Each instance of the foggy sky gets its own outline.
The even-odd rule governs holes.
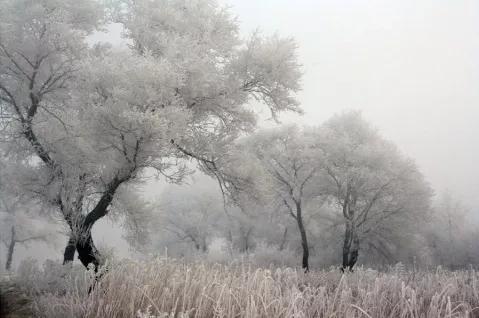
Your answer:
[[[479,0],[295,0],[223,0],[240,19],[242,31],[251,32],[258,27],[266,34],[277,33],[283,36],[293,36],[298,43],[301,63],[304,71],[303,90],[298,96],[306,115],[300,117],[289,115],[281,116],[285,122],[300,122],[315,125],[344,110],[357,109],[388,139],[396,143],[405,154],[415,159],[438,195],[447,189],[469,206],[479,212],[479,77]]]

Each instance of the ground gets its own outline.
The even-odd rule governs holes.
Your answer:
[[[7,279],[3,279],[0,282],[0,317],[7,318],[22,318],[33,317],[33,314],[30,308],[31,301],[30,300],[25,293],[20,290],[14,283]]]

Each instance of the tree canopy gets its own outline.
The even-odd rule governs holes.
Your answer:
[[[105,10],[92,0],[58,2],[51,0],[33,1],[6,1],[0,15],[0,98],[9,115],[9,124],[5,127],[10,147],[27,158],[39,158],[28,163],[32,172],[28,181],[32,193],[59,209],[73,232],[64,257],[70,258],[75,246],[84,265],[99,264],[90,229],[96,221],[106,215],[117,190],[124,182],[139,181],[144,168],[152,168],[172,182],[180,182],[187,171],[181,160],[193,158],[209,169],[223,146],[236,138],[240,132],[249,131],[255,126],[254,110],[245,106],[252,97],[269,108],[273,116],[284,110],[300,111],[294,94],[299,88],[300,73],[293,39],[255,35],[243,40],[238,33],[238,23],[227,10],[213,1],[124,1],[116,9]],[[109,22],[109,16],[123,24],[125,36],[131,43],[130,47],[121,50],[109,48],[103,45],[89,46],[86,40],[89,33]]]

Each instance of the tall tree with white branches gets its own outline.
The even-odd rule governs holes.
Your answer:
[[[273,116],[283,110],[300,111],[293,94],[299,89],[300,72],[296,57],[294,40],[275,37],[267,38],[256,34],[245,40],[239,36],[237,20],[227,10],[210,0],[182,1],[121,1],[118,9],[105,12],[95,1],[9,0],[2,3],[0,14],[0,99],[6,107],[10,120],[6,131],[11,149],[28,159],[32,172],[29,177],[30,193],[57,208],[72,231],[64,256],[65,261],[73,260],[75,249],[85,267],[91,262],[97,268],[101,261],[91,235],[92,226],[106,215],[117,191],[124,184],[140,179],[146,168],[152,168],[171,182],[180,182],[187,171],[180,161],[184,159],[194,159],[225,185],[231,184],[214,165],[222,149],[241,133],[250,131],[256,125],[254,111],[246,106],[252,99],[259,100],[270,109]],[[123,25],[126,39],[132,46],[116,51],[103,46],[88,47],[86,36],[105,22],[107,16],[113,16]]]
[[[386,241],[385,237],[390,230],[389,226],[400,220],[419,218],[426,215],[429,211],[430,199],[432,192],[414,162],[402,155],[394,145],[384,139],[362,118],[360,113],[351,112],[334,116],[320,127],[315,147],[321,150],[322,159],[319,163],[322,174],[321,193],[333,199],[339,208],[345,223],[345,231],[342,252],[343,257],[342,269],[352,269],[358,259],[361,240],[368,241],[375,246],[380,246]]]

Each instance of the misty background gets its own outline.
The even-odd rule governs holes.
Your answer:
[[[231,6],[231,11],[238,16],[241,32],[248,34],[257,30],[266,34],[278,33],[296,38],[304,74],[302,82],[303,88],[298,97],[305,115],[284,114],[279,117],[284,124],[291,122],[318,125],[336,113],[348,110],[360,110],[364,118],[372,123],[386,139],[393,141],[403,153],[415,160],[437,194],[447,191],[468,206],[473,217],[479,221],[479,167],[479,125],[479,2],[473,0],[455,1],[451,0],[393,1],[374,0],[324,1],[302,1],[270,0],[260,1],[231,0],[219,2]],[[125,257],[129,255],[128,244],[121,238],[122,230],[110,220],[104,219],[94,228],[94,236],[99,246],[104,241],[115,242],[114,248],[118,256]],[[29,250],[19,246],[14,262],[14,266],[29,255],[44,260],[51,253],[61,256],[66,239],[54,247],[40,243],[31,244]],[[91,41],[106,41],[116,45],[124,45],[119,26],[113,24],[108,32],[95,35]],[[145,198],[154,199],[164,190],[164,182],[152,180],[143,187]],[[207,187],[216,186],[213,180],[196,174],[190,183],[201,183]],[[261,126],[273,126],[265,109]]]

